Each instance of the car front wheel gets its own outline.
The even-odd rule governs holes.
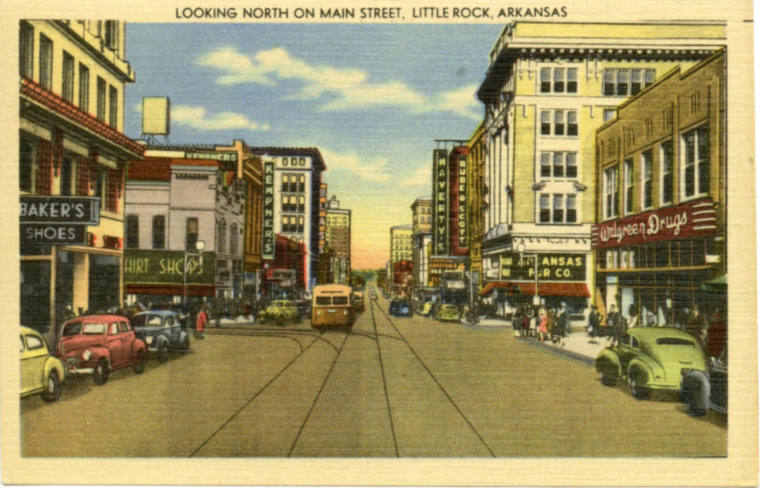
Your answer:
[[[55,370],[51,370],[48,376],[46,384],[46,391],[42,395],[43,400],[47,402],[53,402],[59,399],[61,392],[61,384],[59,379],[58,374]]]
[[[107,361],[104,357],[97,364],[92,374],[92,379],[96,385],[101,385],[105,384],[109,376],[109,369]]]
[[[611,387],[615,385],[617,381],[615,376],[605,373],[603,373],[602,376],[601,381],[603,385]]]

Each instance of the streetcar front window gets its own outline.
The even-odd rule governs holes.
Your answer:
[[[348,303],[348,298],[345,296],[337,296],[333,297],[332,302],[335,305],[347,305]]]
[[[316,297],[316,305],[327,306],[331,304],[331,300],[330,297]]]

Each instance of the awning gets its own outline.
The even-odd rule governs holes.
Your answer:
[[[539,283],[538,292],[538,296],[555,296],[570,297],[589,298],[590,294],[585,283]],[[535,283],[515,282],[491,282],[486,285],[481,292],[483,296],[495,289],[505,289],[508,293],[513,294],[517,293],[530,296],[534,295],[535,291]]]
[[[703,291],[722,292],[726,292],[727,288],[727,282],[726,275],[724,274],[705,282],[700,286],[700,290]]]

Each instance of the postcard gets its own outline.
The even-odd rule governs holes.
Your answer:
[[[9,484],[583,486],[755,486],[758,482],[753,12],[751,2],[441,2],[241,2],[11,2],[4,18],[4,150],[9,156],[0,204],[10,229],[4,235],[2,394],[2,481]]]

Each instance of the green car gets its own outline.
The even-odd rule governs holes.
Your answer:
[[[607,386],[613,386],[620,380],[627,381],[633,396],[638,399],[646,399],[653,390],[679,390],[683,372],[689,370],[707,370],[707,363],[702,348],[692,336],[679,329],[667,327],[642,327],[629,329],[617,345],[605,348],[595,360],[596,371],[602,374],[601,382]]]
[[[442,304],[438,309],[435,314],[435,318],[440,321],[458,321],[460,316],[460,312],[456,305],[450,304]]]
[[[259,317],[262,323],[275,323],[279,325],[284,325],[288,323],[298,323],[301,319],[300,313],[295,303],[290,300],[274,300],[261,312]]]

